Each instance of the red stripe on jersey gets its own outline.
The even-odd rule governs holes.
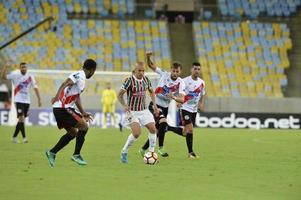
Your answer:
[[[139,111],[143,110],[141,109],[141,105],[143,97],[139,95],[138,97],[138,101],[137,106],[138,111]],[[139,86],[138,90],[139,94],[141,94],[139,93],[143,91],[143,84],[144,78],[143,76],[143,80],[139,83],[138,88]]]
[[[77,100],[77,99],[79,96],[79,94],[75,94],[77,95],[72,95],[67,97],[64,102],[66,104],[68,104],[76,100]]]
[[[66,110],[78,121],[82,120],[81,119],[81,116],[73,111],[74,110],[68,109]]]
[[[14,97],[22,88],[22,86],[20,85],[26,84],[27,85],[32,81],[31,77],[31,75],[28,79],[23,82],[22,81],[19,85],[18,84],[14,90]]]

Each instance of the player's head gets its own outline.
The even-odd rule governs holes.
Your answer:
[[[195,78],[200,76],[201,74],[201,64],[198,62],[194,62],[193,64],[192,62],[191,73],[192,77],[194,77]]]
[[[88,79],[92,77],[96,69],[97,63],[92,59],[86,59],[84,63],[83,68],[85,72],[86,78]]]
[[[109,82],[106,83],[106,88],[109,89],[111,89],[111,83]]]
[[[145,69],[144,62],[139,61],[139,62],[136,63],[134,71],[133,71],[136,78],[138,79],[142,79],[144,75]]]
[[[172,80],[176,80],[180,75],[181,73],[182,67],[181,63],[177,62],[173,62],[171,66],[171,78]]]
[[[27,67],[25,62],[21,62],[19,66],[21,74],[24,75],[27,73]]]

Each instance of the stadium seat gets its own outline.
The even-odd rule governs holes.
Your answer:
[[[281,88],[287,85],[287,79],[284,73],[284,68],[289,67],[289,62],[287,52],[293,45],[289,36],[289,30],[285,24],[251,23],[243,22],[239,23],[235,22],[230,22],[226,23],[220,22],[194,22],[193,27],[198,58],[201,64],[206,67],[203,68],[203,77],[205,81],[212,89],[208,95],[211,96],[219,96],[224,97],[228,96],[237,97],[282,97]]]
[[[237,18],[242,16],[246,16],[250,18],[255,18],[259,16],[260,15],[265,15],[271,17],[277,16],[278,17],[288,17],[295,13],[298,6],[300,6],[300,2],[299,0],[293,1],[295,0],[272,0],[268,1],[252,0],[218,0],[217,3],[220,11],[223,16],[228,16],[235,17]]]

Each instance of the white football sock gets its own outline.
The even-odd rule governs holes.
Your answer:
[[[134,145],[132,144],[138,139],[134,137],[132,133],[128,136],[128,138],[122,150],[122,153],[127,153],[130,146]]]
[[[155,134],[151,134],[150,132],[148,136],[149,140],[149,150],[150,152],[154,152],[156,144],[157,135]]]

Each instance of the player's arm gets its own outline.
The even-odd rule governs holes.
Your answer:
[[[185,95],[181,93],[180,93],[176,96],[172,93],[169,94],[169,95],[171,99],[175,100],[177,103],[184,103],[184,97]]]
[[[147,52],[146,55],[146,62],[149,68],[151,68],[155,73],[157,68],[156,66],[152,60],[151,61],[151,56],[154,54],[151,52]]]
[[[1,79],[7,80],[7,69],[9,65],[10,65],[8,61],[6,62],[5,63],[3,67],[2,67],[0,75],[1,77]]]
[[[204,111],[204,107],[206,95],[202,95],[198,103],[198,110],[202,112]]]
[[[176,102],[181,104],[184,103],[185,99],[185,85],[184,81],[181,81],[180,84],[179,88],[179,92],[177,96],[176,97],[173,93],[169,93],[168,96],[172,99],[176,101]]]
[[[37,83],[34,76],[31,76],[32,80],[32,85],[34,89],[35,93],[37,97],[38,103],[38,107],[41,107],[42,103],[41,105],[41,98],[38,87]]]
[[[129,112],[129,110],[128,106],[125,101],[124,99],[124,95],[126,92],[126,90],[124,89],[120,89],[119,93],[118,91],[118,97],[117,95],[118,99],[118,100],[122,106],[123,106],[125,111],[128,112]]]
[[[52,98],[51,102],[52,104],[57,101],[58,101],[59,96],[62,91],[67,87],[71,86],[75,83],[69,78],[67,78],[61,85],[58,90],[54,98]]]
[[[90,113],[84,111],[81,101],[80,95],[75,102],[76,105],[78,109],[82,115],[86,120],[92,120],[92,117]]]
[[[38,100],[38,107],[41,107],[42,103],[41,105],[41,99],[39,91],[37,87],[35,88],[34,89],[34,90]]]
[[[151,100],[153,103],[154,112],[156,116],[159,115],[159,111],[157,107],[156,102],[155,93],[152,88],[149,88],[148,90],[150,94]]]

